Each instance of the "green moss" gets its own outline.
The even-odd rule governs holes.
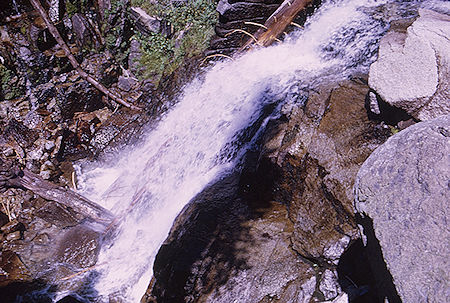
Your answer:
[[[70,1],[66,1],[66,8],[67,14],[68,14],[70,18],[71,17],[77,12],[77,6],[73,3]]]
[[[23,92],[20,86],[18,85],[13,85],[13,83],[11,83],[11,79],[15,76],[14,72],[10,70],[6,67],[4,65],[0,64],[0,90],[1,94],[3,94],[5,99],[7,100],[16,98],[23,94]]]
[[[394,135],[400,131],[397,127],[391,126],[389,126],[390,130],[392,134],[393,135]]]
[[[164,75],[168,75],[178,68],[185,58],[194,56],[203,52],[208,46],[209,40],[214,33],[213,27],[217,21],[216,5],[218,1],[212,0],[198,0],[190,1],[184,5],[177,6],[167,1],[161,1],[154,3],[147,0],[131,0],[131,5],[140,7],[146,11],[149,15],[155,16],[167,21],[171,24],[175,33],[170,39],[160,34],[152,34],[146,37],[141,34],[134,35],[141,43],[143,51],[143,55],[140,62],[142,71],[141,78],[153,77],[158,81]],[[179,34],[183,32],[183,36]]]

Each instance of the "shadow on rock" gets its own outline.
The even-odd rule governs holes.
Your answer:
[[[370,269],[366,269],[373,274],[374,281],[367,281],[370,283],[375,283],[372,287],[374,294],[377,294],[378,298],[374,301],[370,301],[370,302],[383,302],[386,297],[390,303],[401,303],[402,301],[395,287],[392,276],[387,267],[384,259],[380,244],[374,232],[372,220],[368,217],[364,217],[358,214],[356,217],[357,223],[361,225],[367,242],[364,248],[359,248],[365,250],[365,256],[362,258],[370,260]],[[341,270],[345,265],[341,262]]]
[[[248,232],[242,223],[247,219],[251,212],[248,206],[238,198],[238,183],[239,179],[236,174],[231,174],[207,188],[200,194],[182,211],[182,215],[177,218],[169,237],[162,246],[157,256],[154,264],[155,276],[156,281],[153,286],[152,294],[158,302],[185,302],[186,294],[208,293],[219,286],[226,283],[234,269],[239,270],[246,269],[247,265],[244,259],[239,259],[237,250],[246,248],[238,248],[234,245],[239,239],[251,242]]]

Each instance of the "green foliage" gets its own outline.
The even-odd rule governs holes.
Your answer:
[[[15,76],[14,72],[5,67],[4,65],[0,64],[0,92],[4,93],[4,98],[8,100],[13,99],[19,96],[23,93],[20,86],[11,84],[11,79]]]
[[[65,3],[66,11],[69,17],[72,17],[75,13],[79,12],[82,13],[86,11],[90,6],[89,4],[89,0],[66,0]]]
[[[170,22],[174,32],[173,37],[168,38],[161,34],[154,33],[147,36],[140,34],[134,35],[141,43],[143,51],[143,55],[140,62],[143,70],[141,77],[146,78],[153,77],[157,83],[162,76],[172,73],[182,63],[184,58],[194,56],[199,54],[208,47],[209,38],[213,35],[213,27],[217,20],[216,5],[218,1],[212,0],[193,0],[189,1],[183,5],[174,5],[171,1],[161,0],[155,3],[147,0],[131,0],[131,5],[143,8],[148,14]]]
[[[4,92],[6,90],[10,80],[12,76],[12,71],[7,69],[4,65],[0,64],[0,71],[1,87]]]

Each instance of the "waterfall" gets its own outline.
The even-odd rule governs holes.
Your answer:
[[[293,33],[281,44],[266,48],[252,51],[234,60],[218,63],[209,69],[202,78],[194,81],[187,86],[177,102],[146,135],[138,146],[131,148],[126,147],[109,162],[93,164],[83,172],[81,193],[110,210],[122,219],[114,239],[102,247],[96,269],[99,275],[94,286],[98,301],[107,301],[110,295],[125,302],[139,302],[151,279],[153,261],[161,244],[167,236],[175,217],[189,201],[209,183],[219,178],[234,167],[251,142],[238,142],[243,130],[258,121],[264,108],[271,104],[275,107],[280,106],[285,102],[295,102],[295,98],[287,97],[304,89],[309,89],[324,79],[336,80],[343,79],[354,73],[366,71],[376,55],[377,41],[387,28],[386,23],[375,17],[374,8],[386,2],[371,0],[340,0],[326,2],[308,21],[305,28]]]

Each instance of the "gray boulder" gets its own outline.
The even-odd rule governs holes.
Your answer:
[[[450,16],[426,9],[419,10],[420,17],[416,20],[406,29],[394,26],[380,41],[379,56],[378,60],[371,65],[369,76],[369,84],[385,101],[393,106],[403,109],[416,118],[423,120],[429,120],[450,113],[450,105],[448,101],[450,97],[449,83],[450,69]]]
[[[365,236],[370,235],[372,227],[381,247],[383,257],[391,274],[398,294],[404,302],[446,302],[450,296],[449,277],[450,267],[448,259],[450,252],[450,232],[448,227],[449,213],[448,202],[450,198],[449,189],[450,183],[450,114],[430,121],[418,123],[393,136],[367,159],[359,171],[355,185],[355,207],[363,218],[373,221],[369,224],[363,224]]]

